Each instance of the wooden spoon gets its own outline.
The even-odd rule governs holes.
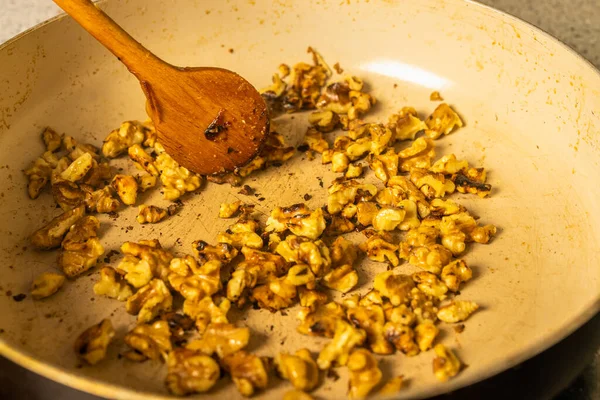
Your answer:
[[[136,41],[115,22],[89,0],[53,0],[60,7],[124,63],[140,82],[147,99],[147,110],[156,128],[159,141],[173,158],[183,166],[199,174],[209,174],[231,171],[251,160],[259,151],[269,129],[269,120],[266,104],[253,86],[239,75],[226,69],[206,67],[192,68],[180,68],[164,62]]]

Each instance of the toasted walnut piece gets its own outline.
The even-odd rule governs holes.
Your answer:
[[[168,216],[167,210],[166,210],[157,206],[152,205],[148,206],[143,204],[138,207],[138,214],[136,218],[137,222],[141,224],[149,223],[153,224],[161,221]]]
[[[162,311],[170,311],[172,304],[172,297],[167,287],[161,279],[153,279],[146,285],[142,287],[132,296],[127,299],[126,310],[129,314],[136,315],[138,323],[142,323],[150,321],[156,317]]]
[[[400,261],[396,253],[399,247],[384,239],[381,235],[373,234],[364,242],[360,244],[361,250],[365,251],[369,259],[378,262],[387,262],[395,267],[399,265]]]
[[[440,274],[443,266],[447,265],[450,261],[452,257],[452,253],[442,245],[434,244],[431,244],[419,247],[416,247],[411,250],[408,258],[408,262],[413,265],[421,268],[436,275]]]
[[[430,207],[431,209],[430,218],[442,218],[446,216],[460,213],[465,211],[465,208],[451,200],[439,199],[433,199],[430,203]]]
[[[282,352],[277,355],[275,362],[279,374],[283,379],[287,379],[296,389],[304,391],[311,391],[318,385],[319,371],[317,364],[313,359],[309,350],[305,348],[296,351],[294,355]]]
[[[222,287],[220,278],[221,262],[217,260],[211,260],[199,266],[193,257],[188,255],[182,258],[173,258],[170,263],[169,269],[170,271],[167,278],[171,286],[177,291],[186,299],[190,300],[199,299],[212,295],[219,291]]]
[[[437,173],[442,173],[446,175],[452,175],[468,169],[469,165],[467,161],[463,160],[458,160],[454,154],[445,155],[438,160],[431,166],[430,171]]]
[[[357,211],[357,205],[353,204],[347,204],[343,209],[341,213],[341,216],[345,218],[349,219],[353,218],[356,215]]]
[[[377,274],[374,280],[373,287],[383,296],[389,299],[392,305],[397,306],[406,302],[409,298],[410,291],[415,287],[414,283],[410,276],[401,274],[395,275],[392,270]]]
[[[96,160],[100,159],[98,154],[99,150],[94,146],[88,143],[80,143],[72,137],[67,135],[68,136],[64,136],[62,145],[64,150],[68,153],[68,157],[73,161],[81,157],[82,155],[87,154],[92,157],[92,159]]]
[[[154,128],[150,122],[143,123],[138,121],[127,121],[122,123],[120,127],[112,131],[104,140],[102,148],[103,155],[108,158],[115,158],[122,154],[130,147],[135,144],[142,144],[146,138],[155,134]]]
[[[318,153],[322,154],[329,149],[329,144],[323,137],[323,133],[316,129],[309,126],[305,134],[304,141],[305,145],[307,145],[309,149]]]
[[[322,336],[332,338],[334,335],[337,321],[345,318],[345,312],[341,305],[335,302],[331,302],[323,305],[319,305],[315,308],[307,307],[299,312],[298,317],[302,323],[298,326],[297,331],[300,333],[311,336]]]
[[[351,179],[358,178],[362,176],[363,172],[363,166],[359,164],[349,164],[348,168],[345,175],[346,178]]]
[[[278,73],[274,73],[272,77],[272,85],[262,89],[259,91],[261,95],[266,95],[267,98],[271,99],[271,98],[275,99],[281,97],[285,91],[287,86]]]
[[[169,264],[174,255],[163,249],[158,240],[142,240],[138,243],[132,242],[125,242],[121,247],[121,251],[125,256],[117,268],[126,273],[125,278],[131,285],[137,288],[141,287],[149,283],[153,276],[165,280],[170,272]]]
[[[128,254],[126,254],[119,264],[117,268],[125,273],[125,280],[134,287],[137,288],[144,286],[150,282],[154,276],[151,264],[146,260],[141,260],[138,258]]]
[[[310,395],[300,390],[293,390],[286,392],[283,397],[282,400],[314,400],[314,398]]]
[[[327,287],[331,289],[339,291],[343,293],[347,293],[355,287],[358,283],[358,275],[356,270],[350,265],[346,264],[336,268],[331,271],[323,277],[322,283]]]
[[[200,352],[195,351],[183,348],[179,348],[169,353],[167,361],[168,371],[165,382],[168,389],[171,393],[179,396],[183,396],[195,393],[202,393],[207,391],[213,387],[220,377],[220,369],[218,363],[210,357]]]
[[[199,332],[203,333],[207,328],[210,323],[228,323],[227,314],[231,306],[230,300],[216,296],[214,300],[211,296],[207,296],[199,300],[196,298],[186,299],[183,306],[183,312],[195,320],[196,326]]]
[[[163,320],[159,320],[151,324],[141,324],[137,326],[124,337],[125,343],[135,351],[152,360],[166,360],[169,352],[172,350],[171,335],[168,322]]]
[[[417,286],[419,290],[426,294],[439,299],[445,299],[448,288],[435,274],[424,271],[413,273],[412,277]]]
[[[399,226],[403,221],[406,214],[406,211],[402,209],[390,207],[382,207],[377,213],[374,217],[372,224],[374,229],[380,231],[392,231],[399,227]]]
[[[387,127],[394,133],[394,141],[403,140],[414,140],[417,133],[426,129],[427,129],[427,125],[419,118],[415,109],[411,107],[403,107],[398,114],[394,114],[390,116]]]
[[[423,193],[406,177],[402,176],[393,176],[387,183],[388,187],[393,189],[393,191],[397,191],[401,193],[401,198],[391,205],[396,205],[401,200],[407,199],[416,203],[419,216],[423,218],[427,217],[430,213],[430,207],[427,199]]]
[[[118,174],[114,176],[111,184],[113,188],[120,198],[123,203],[127,205],[131,205],[135,204],[137,198],[138,186],[136,179],[130,175],[126,175]]]
[[[384,303],[384,300],[380,293],[376,290],[372,289],[359,299],[358,305],[363,306],[382,305],[383,307]]]
[[[379,208],[376,203],[372,202],[359,202],[356,206],[357,210],[356,215],[357,221],[360,225],[365,226],[370,226],[372,223],[379,210]]]
[[[295,235],[309,238],[315,240],[322,234],[326,226],[325,220],[323,214],[323,210],[319,208],[313,211],[308,208],[305,204],[295,204],[289,207],[276,207],[272,212],[266,224],[266,232],[283,232],[288,229]]]
[[[442,321],[449,323],[454,323],[461,322],[467,319],[474,312],[480,308],[476,303],[471,301],[467,301],[455,300],[449,304],[441,307],[437,313],[437,317]]]
[[[113,175],[113,171],[111,167],[108,162],[104,161],[98,162],[95,160],[92,161],[92,167],[80,182],[96,189],[101,188],[105,186],[110,182]]]
[[[329,250],[323,241],[319,240],[313,241],[292,235],[289,235],[286,239],[278,244],[275,251],[284,258],[288,262],[300,263],[309,265],[313,274],[318,277],[322,277],[329,272],[331,265],[331,260]]]
[[[239,211],[240,207],[243,203],[239,200],[232,203],[223,203],[220,205],[219,214],[219,218],[231,218]]]
[[[238,249],[242,248],[244,246],[255,249],[261,249],[263,246],[263,240],[256,232],[259,227],[257,221],[251,220],[246,220],[244,221],[240,221],[230,226],[226,232],[222,232],[217,235],[217,242],[229,244]]]
[[[327,222],[327,226],[324,232],[324,236],[337,236],[354,231],[356,227],[350,220],[346,218],[341,215],[328,215],[326,220]]]
[[[462,282],[466,282],[472,278],[472,272],[471,268],[469,268],[464,260],[458,259],[448,264],[442,269],[441,276],[441,280],[445,283],[449,290],[456,292],[458,291]]]
[[[258,278],[260,282],[265,282],[272,278],[281,276],[287,272],[289,268],[289,265],[284,258],[276,254],[261,251],[247,247],[242,247],[242,254],[244,255],[246,262],[252,266],[259,266],[259,271]]]
[[[396,394],[402,389],[404,381],[404,375],[399,375],[388,380],[381,388],[378,392],[379,395],[386,396],[391,396]]]
[[[85,207],[80,206],[69,211],[67,211],[52,220],[42,228],[38,230],[31,236],[30,240],[33,246],[39,249],[48,250],[59,246],[70,227],[85,215]]]
[[[139,168],[144,170],[148,173],[154,176],[159,176],[159,171],[155,163],[154,158],[145,151],[142,146],[138,144],[134,144],[128,148],[128,154],[130,158],[134,161]]]
[[[257,285],[260,272],[260,266],[247,263],[248,262],[241,262],[232,273],[227,285],[226,295],[228,299],[236,303],[240,306],[246,302],[247,291],[253,288]]]
[[[326,84],[327,80],[331,75],[330,69],[320,56],[315,56],[313,52],[314,65],[310,65],[302,62],[295,65],[292,69],[289,80],[291,84],[284,94],[282,101],[283,109],[289,112],[294,112],[303,109],[314,109],[317,103],[322,87]],[[310,47],[308,51],[314,51]]]
[[[202,181],[202,177],[181,166],[171,157],[167,153],[163,152],[158,155],[154,163],[160,172],[160,179],[163,186],[163,194],[165,199],[170,200],[176,200],[184,194],[188,192],[192,192],[198,189],[201,185]]]
[[[434,173],[422,168],[412,168],[410,172],[410,179],[421,192],[423,192],[428,199],[440,198],[445,196],[454,192],[455,186],[451,180],[445,178],[444,174],[440,173]]]
[[[32,283],[30,293],[32,297],[36,300],[38,300],[49,297],[56,293],[63,285],[65,280],[65,276],[61,274],[57,273],[49,272],[44,273],[36,277]]]
[[[201,339],[193,340],[185,346],[189,349],[199,351],[207,355],[216,354],[221,359],[246,347],[249,341],[250,335],[250,330],[246,327],[239,328],[232,324],[226,323],[210,323],[204,332]]]
[[[86,197],[86,192],[80,188],[77,184],[67,181],[61,181],[51,186],[53,197],[57,204],[65,211],[70,210],[78,206],[83,203]]]
[[[141,175],[135,176],[138,184],[138,189],[140,192],[144,192],[150,189],[155,187],[157,183],[157,177],[153,175],[147,174],[145,174]]]
[[[361,197],[366,201],[377,194],[377,187],[371,184],[362,184],[355,180],[348,180],[341,182],[335,182],[328,190],[327,209],[330,214],[336,214],[342,211],[342,210],[347,204],[354,203],[357,199],[357,197]]]
[[[441,344],[438,344],[433,348],[437,356],[433,361],[433,371],[436,377],[439,381],[444,382],[458,374],[462,366],[460,361],[452,351]]]
[[[351,241],[340,236],[333,242],[329,248],[330,250],[330,255],[333,267],[338,267],[344,265],[354,265],[355,262],[358,256],[358,249]]]
[[[289,285],[284,286],[279,293],[274,292],[270,285],[260,285],[253,289],[251,297],[252,300],[257,303],[260,308],[268,309],[273,312],[279,310],[289,307],[293,304],[297,294],[295,286]]]
[[[100,280],[94,285],[93,289],[95,294],[104,296],[122,301],[126,300],[133,294],[129,285],[124,280],[121,275],[116,272],[113,268],[105,267],[100,270]]]
[[[474,241],[480,243],[488,243],[490,239],[496,232],[496,227],[492,225],[488,225],[480,227],[472,216],[465,212],[444,216],[439,224],[439,228],[442,236],[442,245],[450,250],[455,255],[462,253],[466,247],[465,242]]]
[[[107,349],[108,346],[115,334],[111,321],[109,319],[105,319],[96,325],[94,325],[84,331],[75,341],[74,349],[79,358],[91,365],[95,365],[100,361],[105,358]]]
[[[373,304],[371,305],[359,305],[347,311],[347,316],[349,321],[356,326],[361,328],[367,333],[367,341],[372,352],[379,354],[392,354],[394,349],[386,339],[384,335],[384,330],[385,318],[383,308],[379,305]]]
[[[58,256],[57,262],[67,277],[71,278],[79,275],[96,265],[98,258],[104,253],[104,249],[97,237],[97,232],[100,226],[98,219],[93,216],[84,216],[72,225],[62,242],[61,246],[61,250]]]
[[[92,168],[92,164],[93,158],[89,153],[85,153],[76,159],[61,173],[60,177],[64,180],[72,182],[77,182],[83,179],[83,178],[88,172]]]
[[[436,139],[443,135],[449,134],[454,130],[463,126],[463,122],[456,112],[446,103],[441,103],[426,120],[427,127],[430,129],[425,132],[432,139]]]
[[[377,384],[381,381],[382,373],[378,366],[378,363],[374,356],[367,350],[363,349],[358,349],[353,351],[348,360],[349,380],[349,386],[348,397],[354,399],[361,399],[366,397]]]
[[[322,371],[330,368],[334,364],[341,366],[346,365],[350,356],[350,353],[354,347],[361,345],[366,340],[366,334],[364,330],[352,327],[348,322],[338,319],[335,324],[335,332],[333,337],[320,352],[317,361],[318,366]]]
[[[413,247],[417,247],[431,245],[436,243],[438,238],[441,234],[438,228],[429,226],[423,224],[417,228],[412,229],[408,231],[405,237],[405,242],[408,246]],[[409,256],[403,256],[403,258],[407,258]]]
[[[303,287],[298,287],[298,294],[300,306],[306,308],[307,312],[311,312],[315,310],[319,306],[325,304],[327,301],[327,294],[318,290],[314,289],[310,290]]]
[[[61,148],[62,142],[62,136],[55,131],[49,127],[46,127],[41,135],[44,143],[46,147],[46,151],[53,152]]]
[[[332,168],[332,172],[339,173],[346,172],[350,164],[350,160],[347,155],[341,152],[334,152],[331,158]]]
[[[319,112],[314,112],[309,115],[308,118],[309,123],[315,127],[318,131],[326,133],[335,130],[339,124],[340,120],[338,115],[332,111],[321,111]]]
[[[218,243],[217,245],[213,246],[201,240],[197,240],[192,243],[193,250],[195,255],[201,262],[205,262],[211,260],[218,260],[225,264],[229,263],[233,258],[237,256],[238,250],[234,247],[227,243]]]
[[[66,170],[69,165],[71,164],[71,160],[67,157],[60,157],[51,171],[50,176],[50,181],[52,185],[64,180],[61,177],[62,172]],[[55,155],[47,152],[43,156],[45,159],[46,154],[50,154],[55,160],[56,156]],[[28,170],[26,170],[25,173],[28,174]]]
[[[382,154],[372,156],[369,160],[369,164],[370,168],[374,171],[376,177],[382,181],[387,182],[391,177],[396,176],[398,171],[399,157],[397,153],[395,153],[394,149],[390,148]]]
[[[85,193],[85,198],[84,202],[88,212],[109,213],[117,211],[120,206],[119,200],[113,197],[113,192],[109,186],[94,191],[93,188],[82,185],[81,186]]]
[[[469,168],[452,175],[451,179],[456,185],[458,192],[476,194],[480,197],[483,198],[490,194],[492,187],[486,183],[486,171],[482,168]]]
[[[386,320],[391,322],[398,323],[403,325],[412,326],[416,320],[416,316],[412,310],[406,305],[402,304],[398,306],[394,306],[390,303],[384,304],[384,309]]]
[[[413,141],[410,147],[403,150],[398,153],[399,159],[399,170],[403,172],[410,172],[411,169],[416,168],[421,168],[428,169],[431,165],[432,160],[435,156],[435,150],[433,141],[431,139],[420,137]]]
[[[222,359],[222,364],[231,377],[239,392],[244,396],[252,396],[256,390],[265,389],[268,383],[268,375],[266,361],[255,355],[241,350]]]
[[[55,155],[51,151],[47,151],[34,161],[31,167],[25,170],[24,172],[28,179],[28,194],[31,199],[36,199],[47,184],[51,177],[54,169],[58,166],[59,161]]]
[[[408,356],[416,356],[421,351],[415,341],[415,335],[414,331],[411,327],[397,323],[391,322],[387,322],[384,327],[384,334],[386,339],[393,344],[395,348]]]
[[[427,320],[420,323],[414,328],[415,336],[416,343],[417,343],[421,352],[424,352],[428,350],[433,347],[433,342],[438,334],[440,330],[435,326],[433,322]]]

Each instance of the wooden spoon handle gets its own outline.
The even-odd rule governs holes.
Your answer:
[[[137,41],[124,30],[112,19],[89,0],[52,0],[77,22],[81,26],[93,36],[125,64],[132,73],[141,81],[145,81],[146,72],[151,73],[159,69],[169,68],[170,66],[148,50]]]

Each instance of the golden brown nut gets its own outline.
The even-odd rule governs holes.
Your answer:
[[[406,215],[406,211],[403,209],[391,207],[382,207],[377,213],[374,217],[372,221],[373,228],[378,231],[392,231],[399,227],[402,223]]]
[[[423,271],[412,274],[412,276],[414,281],[419,289],[424,293],[430,296],[443,300],[446,296],[448,289],[444,282],[440,281],[436,275],[432,273]]]
[[[468,169],[469,165],[467,161],[463,160],[458,160],[455,155],[451,153],[442,157],[434,163],[430,169],[430,171],[437,173],[442,173],[446,175],[452,175]]]
[[[232,324],[226,323],[210,323],[204,332],[201,339],[193,340],[185,346],[189,349],[199,351],[207,355],[217,354],[220,359],[236,352],[246,347],[250,338],[250,330],[246,327],[239,328]]]
[[[361,399],[366,397],[370,392],[380,381],[382,377],[382,373],[378,366],[378,363],[374,356],[367,350],[363,349],[356,349],[350,356],[348,360],[349,380],[349,384],[348,397],[354,399]]]
[[[265,284],[267,285],[260,285],[253,289],[251,296],[252,301],[258,304],[259,307],[267,309],[273,312],[282,309],[289,307],[294,303],[297,294],[295,286],[291,285],[279,285],[279,288],[285,290],[281,290],[277,293],[271,289],[271,285]]]
[[[427,351],[433,346],[433,342],[438,334],[440,330],[435,326],[433,322],[427,320],[420,323],[414,328],[415,336],[415,340],[418,345],[421,352]]]
[[[394,134],[395,141],[402,140],[414,140],[417,133],[428,128],[425,122],[419,119],[415,109],[411,107],[403,107],[398,114],[393,114],[389,119],[388,124],[388,128],[391,129]]]
[[[167,287],[161,279],[153,279],[146,285],[142,287],[132,296],[127,299],[126,310],[129,314],[136,315],[138,323],[148,322],[155,318],[161,311],[170,311],[172,306],[172,296]]]
[[[79,358],[91,365],[95,365],[100,361],[105,358],[107,349],[108,346],[115,334],[111,321],[108,319],[104,319],[99,323],[88,328],[76,339],[74,347],[75,351]]]
[[[85,192],[85,198],[84,202],[88,212],[108,213],[115,212],[120,206],[119,200],[113,197],[113,192],[109,186],[94,191],[91,187],[85,185],[81,185],[82,190]]]
[[[413,265],[421,268],[427,271],[437,275],[441,273],[442,267],[448,264],[452,258],[452,252],[443,246],[436,244],[428,244],[428,245],[412,248],[409,253],[408,262]]]
[[[32,234],[30,240],[33,246],[38,249],[47,250],[58,247],[60,246],[64,237],[72,225],[75,223],[85,215],[85,207],[80,206],[65,212],[52,220],[47,224]]]
[[[150,189],[155,187],[157,183],[157,177],[153,175],[147,174],[145,174],[141,175],[135,176],[138,184],[138,189],[142,192],[144,192]]]
[[[183,305],[183,312],[195,320],[196,326],[199,332],[202,333],[206,330],[210,323],[228,323],[227,314],[231,306],[230,300],[216,296],[214,298],[207,296],[201,299],[196,298],[186,299]]]
[[[411,290],[415,287],[414,283],[410,276],[401,274],[396,274],[392,271],[387,271],[376,275],[374,280],[373,287],[383,296],[389,299],[392,305],[397,306],[408,301]]]
[[[322,154],[329,149],[329,144],[323,137],[323,133],[314,128],[310,127],[306,131],[304,139],[305,145],[307,145],[309,149],[318,153]]]
[[[49,297],[57,292],[63,285],[65,280],[65,276],[61,274],[57,273],[49,272],[44,273],[36,277],[32,283],[30,293],[34,299],[39,300],[44,298]]]
[[[93,216],[84,216],[73,224],[63,240],[61,246],[61,250],[58,255],[57,262],[67,277],[71,278],[80,275],[96,265],[98,259],[104,253],[104,249],[97,237],[97,232],[100,226],[98,219]]]
[[[378,392],[379,395],[388,396],[392,396],[398,393],[402,389],[404,381],[404,375],[399,375],[388,380],[381,388]]]
[[[173,289],[180,293],[185,299],[190,300],[202,299],[207,296],[211,296],[220,290],[222,286],[220,278],[221,262],[217,260],[211,260],[205,263],[200,266],[193,257],[188,255],[182,258],[173,258],[170,263],[169,268],[170,271],[167,277],[168,281]]]
[[[226,232],[222,232],[217,235],[217,242],[222,243],[226,243],[231,245],[238,249],[242,248],[244,246],[256,249],[261,249],[263,246],[263,240],[256,232],[258,229],[258,223],[253,220],[247,220],[243,221],[239,221],[229,227],[229,228]]]
[[[50,181],[52,185],[57,183],[63,181],[61,175],[63,171],[65,171],[72,161],[67,157],[62,157],[56,161],[56,156],[53,154],[47,152],[41,157],[45,159],[48,154],[52,157],[52,160],[48,158],[48,162],[55,165],[51,171],[50,176]],[[27,171],[24,172],[28,175]]]
[[[368,226],[372,224],[373,220],[377,214],[379,210],[379,208],[376,203],[372,202],[359,202],[356,206],[357,210],[356,215],[358,223],[363,226]]]
[[[359,245],[360,249],[366,252],[367,256],[370,260],[381,262],[386,262],[395,267],[399,265],[400,261],[397,255],[398,246],[391,243],[382,236],[375,233],[370,236],[367,240]]]
[[[360,183],[355,180],[348,180],[346,181],[334,183],[328,190],[327,207],[327,211],[331,214],[336,214],[342,211],[342,210],[347,204],[354,203],[360,196],[363,200],[367,200],[377,194],[377,188],[373,185]]]
[[[95,189],[101,188],[105,186],[110,182],[113,175],[112,169],[108,162],[104,161],[98,162],[96,160],[92,160],[92,167],[80,182],[81,183],[89,186]]]
[[[136,218],[137,222],[141,224],[150,223],[156,223],[161,221],[168,216],[167,210],[153,205],[148,206],[144,204],[138,207],[138,214]]]
[[[61,179],[66,180],[72,182],[77,182],[83,179],[88,172],[93,166],[93,160],[92,156],[88,153],[84,153],[73,161],[60,175]]]
[[[427,136],[433,139],[436,139],[443,135],[449,134],[454,130],[463,126],[463,122],[455,111],[446,103],[441,103],[426,120],[427,127],[429,128],[426,132]]]
[[[51,186],[51,189],[53,197],[57,204],[65,211],[70,210],[78,206],[83,203],[86,197],[86,192],[80,188],[77,184],[67,181],[61,181]]]
[[[41,135],[44,143],[46,147],[46,151],[53,152],[61,148],[62,142],[62,136],[49,127],[46,127]]]
[[[241,350],[228,356],[222,360],[223,366],[230,375],[239,392],[244,396],[252,396],[258,390],[266,388],[268,383],[268,375],[266,362],[256,355]]]
[[[325,236],[335,236],[342,235],[354,231],[356,226],[348,219],[340,215],[328,215],[327,220],[327,226],[324,232]]]
[[[384,326],[384,334],[387,341],[393,344],[395,348],[408,356],[414,356],[418,354],[420,350],[415,340],[415,335],[414,331],[411,327],[397,323],[391,322],[387,322]]]
[[[239,200],[232,203],[223,203],[220,205],[219,214],[219,218],[231,218],[239,211],[240,207],[243,203]]]
[[[169,268],[170,262],[173,257],[171,253],[163,249],[158,240],[142,240],[138,243],[132,242],[125,242],[121,247],[121,251],[125,256],[117,268],[126,273],[125,278],[131,285],[137,288],[141,287],[149,283],[153,276],[162,279],[166,279],[170,271]]]
[[[393,348],[384,336],[384,330],[385,318],[383,308],[379,305],[374,304],[372,305],[362,305],[352,308],[347,311],[348,320],[356,326],[361,328],[367,333],[367,341],[372,352],[379,354],[393,354]]]
[[[412,168],[410,172],[410,179],[428,199],[441,198],[455,191],[455,185],[452,180],[448,179],[441,173],[435,173],[423,168]]]
[[[336,129],[340,121],[340,119],[338,115],[332,111],[320,111],[309,114],[308,118],[308,122],[317,130],[325,133],[330,132]]]
[[[466,282],[472,278],[472,270],[467,265],[465,261],[460,259],[458,259],[448,264],[442,269],[441,276],[442,281],[445,283],[449,290],[456,292],[458,291],[462,282]]]
[[[148,359],[155,360],[161,360],[166,361],[168,354],[172,349],[171,338],[171,333],[168,322],[164,320],[159,320],[151,324],[141,324],[137,326],[127,334],[124,338],[125,343],[134,351]]]
[[[63,137],[62,147],[66,151],[68,156],[71,160],[75,160],[81,157],[82,155],[87,154],[95,160],[100,159],[98,154],[99,150],[94,146],[88,143],[80,143],[72,137],[67,135]]]
[[[327,294],[316,289],[310,290],[303,287],[298,287],[298,294],[300,306],[306,308],[307,312],[311,312],[315,310],[319,306],[325,304],[327,301]]]
[[[130,147],[135,144],[142,144],[146,138],[155,134],[153,125],[149,122],[144,123],[137,121],[127,121],[122,123],[120,127],[112,131],[104,140],[102,148],[103,155],[108,158],[115,158],[122,154]]]
[[[51,151],[47,151],[34,161],[31,167],[25,170],[24,172],[28,179],[28,194],[31,199],[36,199],[47,184],[49,182],[54,169],[58,166],[59,160]]]
[[[484,198],[490,194],[492,187],[486,183],[486,171],[482,168],[468,168],[467,170],[456,173],[451,176],[451,180],[455,183],[457,191],[461,193],[466,193],[477,194],[479,197]]]
[[[426,218],[430,213],[430,207],[427,199],[423,193],[405,176],[393,176],[387,183],[388,187],[401,194],[400,199],[396,200],[396,202],[391,204],[399,207],[399,200],[407,199],[413,201],[417,206],[418,213],[421,218]]]
[[[305,237],[314,240],[318,238],[323,232],[326,226],[325,220],[323,214],[323,210],[319,208],[313,211],[308,208],[305,204],[295,204],[289,207],[276,207],[272,212],[266,223],[266,232],[283,232],[289,229],[294,235]]]
[[[154,158],[150,155],[138,144],[134,144],[128,148],[128,155],[140,169],[144,170],[153,176],[159,176],[160,174],[155,162]]]
[[[332,265],[334,267],[338,267],[344,265],[354,265],[355,262],[358,256],[358,250],[356,246],[350,241],[341,236],[333,242],[329,248]]]
[[[434,348],[437,357],[433,361],[433,371],[436,377],[439,381],[444,382],[458,374],[462,366],[460,360],[455,356],[453,352],[441,344],[437,344]]]
[[[136,180],[133,176],[129,175],[118,174],[114,176],[111,184],[113,188],[120,198],[123,203],[127,205],[131,205],[135,204],[137,197],[138,188],[138,184]]]
[[[321,277],[329,272],[331,265],[331,258],[327,246],[320,240],[313,241],[292,235],[288,235],[285,240],[279,243],[275,250],[281,256],[288,262],[299,263],[309,265],[313,274],[317,277]]]
[[[203,353],[183,348],[179,348],[169,353],[167,361],[168,371],[165,382],[168,389],[171,393],[179,396],[183,396],[195,393],[202,393],[208,391],[213,387],[220,377],[220,368],[216,361]]]
[[[416,316],[418,322],[422,322],[427,320],[433,322],[437,322],[437,316],[439,301],[437,298],[428,295],[422,292],[417,288],[413,288],[410,293],[410,306],[412,310]]]
[[[394,306],[390,303],[384,304],[384,309],[386,320],[391,322],[398,323],[403,325],[412,326],[416,320],[416,316],[412,310],[407,305],[403,304],[398,306]]]
[[[323,278],[322,283],[327,287],[331,289],[336,290],[343,293],[347,293],[355,287],[358,283],[358,274],[356,270],[350,265],[346,264],[336,268],[332,270],[327,274]]]
[[[160,174],[160,179],[163,186],[163,194],[165,199],[170,200],[176,200],[186,193],[195,191],[200,188],[202,181],[201,176],[181,166],[171,157],[165,152],[161,152],[156,158],[154,163]],[[155,149],[159,146],[157,142]]]
[[[335,323],[335,332],[333,337],[324,347],[319,354],[317,361],[318,366],[322,370],[328,369],[334,364],[341,366],[346,365],[350,356],[350,353],[354,347],[361,345],[366,340],[366,334],[364,330],[355,328],[347,322],[339,319]]]
[[[247,291],[254,288],[258,283],[260,272],[260,266],[252,264],[246,262],[242,262],[236,266],[236,268],[232,273],[230,278],[227,284],[227,288],[226,292],[227,298],[233,302],[235,302],[240,306],[244,304],[246,300]]]
[[[346,178],[351,179],[358,178],[362,176],[363,172],[363,166],[360,164],[349,164],[348,168],[345,175]]]
[[[218,260],[225,264],[229,263],[234,258],[238,255],[238,250],[234,247],[227,243],[219,243],[215,246],[209,245],[206,241],[198,240],[192,243],[194,253],[201,262],[205,262],[211,260]]]
[[[409,172],[414,168],[423,168],[427,169],[430,168],[432,160],[435,156],[435,150],[433,141],[431,139],[420,137],[413,141],[410,147],[406,148],[398,153],[399,159],[399,170],[403,172]]]
[[[100,280],[93,286],[94,293],[98,295],[103,295],[110,298],[116,299],[119,301],[126,301],[133,293],[130,286],[125,281],[120,274],[117,273],[113,268],[105,267],[100,270]]]
[[[305,348],[296,351],[294,355],[282,352],[277,355],[275,362],[279,374],[283,379],[287,379],[296,389],[304,391],[311,391],[317,386],[319,379],[319,370],[317,364],[313,359],[309,350]]]
[[[437,315],[440,320],[449,323],[454,323],[461,322],[467,319],[470,315],[476,311],[479,307],[476,303],[471,301],[467,301],[455,300],[449,304],[441,307],[438,312]]]
[[[301,324],[297,327],[297,331],[300,333],[311,336],[322,336],[332,338],[335,333],[336,325],[337,321],[345,318],[345,312],[342,306],[334,301],[323,305],[319,304],[315,307],[311,307],[307,306],[298,313],[298,317],[301,321]]]

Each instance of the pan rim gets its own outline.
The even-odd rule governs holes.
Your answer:
[[[153,393],[137,391],[107,382],[102,382],[92,378],[75,374],[45,361],[37,360],[35,356],[23,350],[15,348],[0,337],[0,355],[33,372],[46,378],[77,390],[101,397],[132,400],[143,399],[149,400],[171,398],[168,394],[161,395]],[[490,378],[535,356],[555,345],[575,331],[600,312],[600,293],[577,314],[538,341],[531,343],[513,354],[507,354],[503,360],[493,365],[483,372],[466,380],[452,381],[439,385],[432,386],[419,393],[419,399],[438,395],[456,390]],[[530,29],[548,41],[556,44],[589,70],[596,78],[600,79],[600,70],[587,59],[562,41],[540,28],[517,17],[473,0],[443,0],[450,3],[464,4],[490,16],[494,16]],[[63,12],[18,34],[0,45],[0,53],[26,36],[68,16]],[[109,0],[99,0],[94,3],[101,5],[106,4]]]

